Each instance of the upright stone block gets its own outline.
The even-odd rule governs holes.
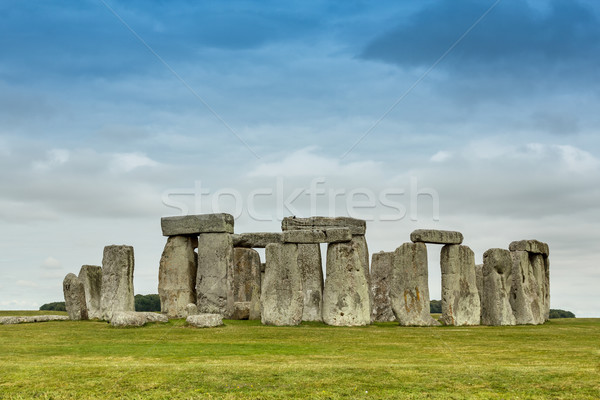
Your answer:
[[[122,311],[135,311],[133,279],[134,269],[134,250],[132,246],[120,245],[111,245],[104,248],[102,267],[101,309],[103,319],[111,321],[113,312]]]
[[[323,301],[323,320],[327,325],[344,326],[358,326],[370,324],[370,297],[368,276],[368,263],[365,267],[365,245],[360,239],[354,239],[350,242],[334,243],[328,245],[326,270],[327,276],[325,281]]]
[[[425,243],[405,243],[395,250],[393,260],[393,265],[392,282],[390,288],[390,297],[393,311],[400,325],[407,326],[432,326],[440,324],[430,316],[430,301],[428,283],[427,249]]]
[[[301,274],[304,299],[302,321],[322,321],[323,276],[320,244],[298,244],[298,266]]]
[[[302,278],[298,264],[298,244],[269,244],[266,248],[266,267],[261,296],[261,320],[262,324],[283,326],[298,325],[302,321],[304,297],[302,286]]]
[[[541,253],[517,250],[510,252],[513,260],[512,269],[512,284],[510,301],[517,324],[542,324],[547,320],[549,313],[549,266],[548,257]]]
[[[234,312],[234,319],[251,319],[260,319],[260,298],[261,276],[261,266],[260,257],[257,251],[249,248],[234,248],[233,263],[233,284],[234,308],[237,312]],[[243,306],[244,310],[240,310]]]
[[[101,304],[102,271],[101,266],[83,265],[80,270],[78,278],[82,281],[84,286],[87,310],[89,319],[102,319]]]
[[[223,315],[224,318],[228,318],[232,315],[234,308],[233,288],[232,283],[233,275],[233,248],[231,235],[227,233],[204,233],[199,235],[198,244],[198,266],[196,284],[197,302],[198,308],[200,313],[215,313]]]
[[[314,216],[316,217],[305,218],[287,217],[282,220],[282,231],[299,230],[321,230],[329,228],[349,228],[352,235],[364,235],[366,231],[366,222],[363,220],[346,217],[328,217]]]
[[[442,289],[442,315],[441,320],[444,324],[457,326],[466,325],[479,325],[481,312],[479,295],[477,289],[475,264],[473,251],[469,247],[460,245],[446,245],[442,248],[441,255]]]
[[[84,284],[75,274],[70,273],[66,275],[63,281],[63,291],[65,302],[65,306],[70,319],[73,320],[88,320],[88,313],[86,303]]]
[[[390,293],[390,284],[392,280],[393,264],[393,252],[381,252],[373,254],[371,263],[370,284],[371,298],[372,302],[371,307],[371,322],[384,322],[395,321],[396,319],[391,306]]]
[[[183,318],[187,316],[186,311],[186,306],[190,303],[196,303],[196,293],[197,255],[194,250],[197,246],[198,238],[195,236],[169,236],[160,260],[158,280],[158,288],[161,304],[161,312],[171,318]]]
[[[481,306],[480,319],[480,324],[482,324],[481,319],[482,314],[484,305],[483,300],[483,264],[478,264],[475,266],[476,276],[476,282]]]
[[[461,244],[463,240],[463,236],[462,233],[454,231],[434,230],[419,229],[412,232],[410,236],[412,242],[419,242],[437,244]]]
[[[163,236],[194,235],[198,235],[202,233],[233,233],[234,219],[232,215],[223,213],[213,214],[192,215],[169,217],[165,217],[161,218],[161,225]]]
[[[503,325],[515,325],[516,321],[510,303],[510,294],[512,282],[512,260],[509,250],[494,248],[486,251],[483,256],[484,263],[482,268],[481,319],[481,324],[494,326]]]

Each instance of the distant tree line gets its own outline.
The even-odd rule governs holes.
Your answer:
[[[159,294],[155,294],[143,295],[139,294],[134,296],[135,306],[135,311],[153,311],[160,312],[161,310]],[[66,311],[65,302],[53,302],[42,305],[38,310],[45,311]]]
[[[49,303],[42,305],[39,309],[39,310],[44,311],[66,311],[65,302],[51,302],[53,303]]]
[[[550,309],[549,316],[550,319],[563,318],[576,318],[575,314],[569,311],[558,309]],[[441,300],[430,300],[430,313],[434,314],[438,314],[442,313]]]

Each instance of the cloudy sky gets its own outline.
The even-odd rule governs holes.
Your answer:
[[[461,230],[480,264],[485,249],[506,246],[513,240],[534,238],[550,243],[552,307],[571,310],[579,316],[599,316],[600,296],[600,228],[600,7],[592,0],[412,1],[280,2],[102,1],[4,1],[0,3],[0,287],[0,309],[34,309],[46,302],[62,300],[62,277],[86,264],[100,265],[105,244],[133,244],[136,258],[135,293],[157,293],[158,262],[165,242],[160,230],[160,216],[219,211],[236,215],[236,232],[280,230],[280,218],[289,215],[347,215],[368,219],[367,237],[371,253],[396,249],[416,227]],[[429,246],[431,298],[440,298],[439,247]]]

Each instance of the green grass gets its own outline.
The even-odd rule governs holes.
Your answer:
[[[537,398],[600,399],[600,319],[553,320],[542,326],[494,327],[459,327],[408,328],[386,323],[358,328],[337,328],[309,322],[298,327],[267,327],[253,321],[226,321],[226,326],[214,329],[197,329],[185,326],[183,319],[166,324],[151,324],[141,328],[113,328],[107,323],[92,321],[73,322],[69,321],[14,325],[0,325],[0,398],[78,399],[93,398],[158,399],[222,398],[231,399],[301,398],[334,399],[400,398],[447,399],[479,398],[484,399],[524,399]],[[4,316],[24,313],[0,312]]]

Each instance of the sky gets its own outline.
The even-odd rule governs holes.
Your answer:
[[[580,317],[600,317],[600,228],[600,6],[592,0],[475,0],[364,1],[226,2],[86,0],[80,1],[1,1],[0,7],[0,309],[36,309],[44,303],[62,300],[62,278],[85,264],[101,265],[104,245],[125,244],[135,246],[135,293],[157,293],[159,261],[165,242],[160,229],[160,217],[225,211],[235,215],[235,232],[279,231],[283,216],[349,216],[366,219],[369,252],[391,251],[409,240],[410,231],[420,228],[459,230],[479,263],[488,248],[507,248],[513,240],[538,239],[550,245],[551,307],[570,310]],[[439,245],[428,246],[431,299],[440,298]]]

